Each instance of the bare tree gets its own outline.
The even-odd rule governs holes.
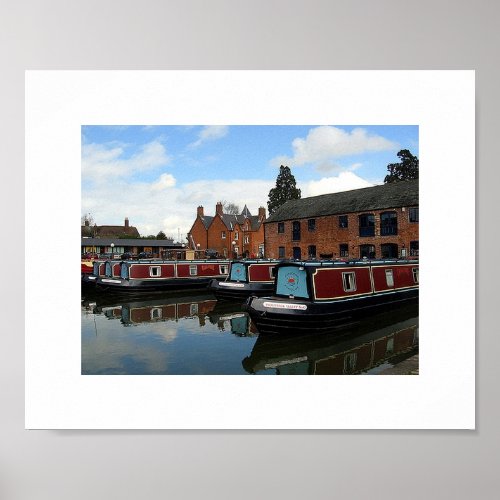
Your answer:
[[[236,215],[240,215],[240,209],[238,205],[232,202],[223,201],[222,204],[224,213]]]

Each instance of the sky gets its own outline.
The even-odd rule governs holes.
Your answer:
[[[268,193],[275,186],[280,164],[289,166],[302,192],[301,198],[382,184],[389,164],[399,162],[397,152],[406,148],[414,155],[419,156],[418,126],[345,126],[331,125],[287,126],[206,125],[194,126],[145,126],[82,125],[82,216],[89,213],[97,225],[123,225],[126,217],[142,236],[155,235],[160,231],[183,242],[195,219],[197,206],[203,205],[205,215],[214,215],[217,201],[233,202],[242,209],[246,204],[252,215],[257,215],[260,205],[267,209]]]

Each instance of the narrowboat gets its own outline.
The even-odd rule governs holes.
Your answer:
[[[105,276],[105,270],[106,260],[95,260],[92,265],[92,269],[91,273],[82,273],[81,282],[82,288],[88,289],[89,288],[95,288],[96,282],[99,276]]]
[[[210,280],[214,278],[224,279],[228,274],[229,260],[221,260],[176,261],[168,260],[130,260],[111,264],[107,269],[111,271],[111,275],[99,276],[96,281],[96,285],[99,290],[111,292],[139,292],[176,291],[189,289],[206,288]]]
[[[244,300],[250,295],[260,296],[272,293],[274,285],[274,269],[279,260],[258,260],[248,260],[232,261],[230,265],[229,272],[226,279],[222,281],[215,279],[211,280],[208,288],[218,299],[227,300]]]
[[[386,308],[396,308],[403,304],[418,300],[419,276],[418,260],[392,260],[366,261],[285,261],[276,266],[276,281],[273,295],[265,297],[250,296],[244,305],[260,333],[273,333],[295,331],[329,330],[350,318],[371,314]]]

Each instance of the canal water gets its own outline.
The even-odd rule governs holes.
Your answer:
[[[331,333],[311,334],[260,335],[240,303],[217,301],[213,295],[206,293],[160,294],[134,297],[105,295],[105,293],[84,292],[81,304],[82,338],[82,375],[233,375],[237,374],[280,375],[331,374],[336,375],[379,374],[418,353],[418,306],[406,307],[342,325]]]

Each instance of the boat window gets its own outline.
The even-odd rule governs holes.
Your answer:
[[[356,284],[355,273],[353,272],[343,272],[342,275],[343,285],[344,291],[349,292],[356,291]]]
[[[391,337],[387,339],[386,350],[386,355],[390,355],[394,353],[394,337]]]
[[[357,358],[357,353],[355,352],[353,353],[347,353],[344,358],[344,373],[350,373],[354,372],[356,368]]]
[[[270,267],[269,268],[269,272],[271,280],[272,279],[274,279],[276,275],[276,270],[274,266]]]
[[[152,277],[157,277],[161,276],[161,267],[159,266],[150,266],[149,269],[151,278]]]
[[[228,274],[228,265],[226,264],[222,265],[219,265],[219,273],[222,274]]]
[[[198,314],[198,303],[191,303],[190,306],[190,316],[194,316],[194,315]]]
[[[99,264],[98,262],[94,262],[93,265],[93,274],[97,276],[99,275]]]
[[[419,269],[417,268],[412,268],[413,279],[415,283],[419,284]]]
[[[387,269],[385,270],[386,280],[387,286],[393,287],[394,285],[393,269]]]
[[[190,265],[189,268],[189,272],[190,276],[196,276],[198,274],[198,270],[197,265]]]
[[[160,308],[152,308],[151,311],[150,318],[153,320],[162,318],[162,309]]]

